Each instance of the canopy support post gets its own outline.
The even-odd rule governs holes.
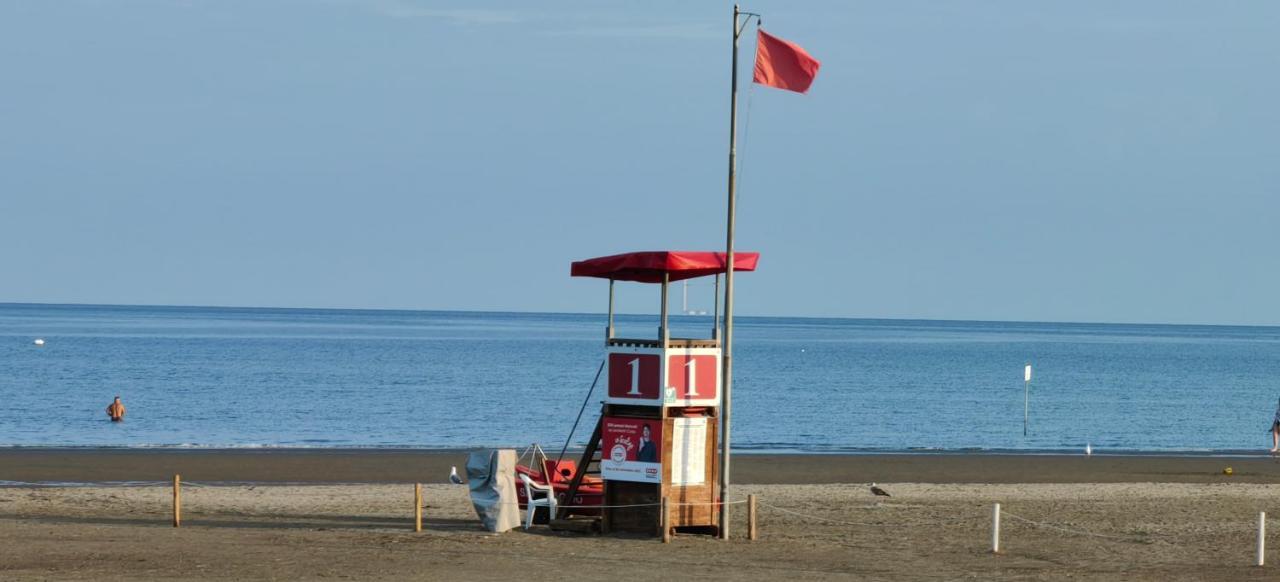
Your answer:
[[[608,321],[606,329],[606,346],[614,337],[614,279],[610,278],[609,280],[608,301]]]
[[[714,296],[713,322],[712,339],[720,340],[720,298],[719,294],[720,282],[720,275],[718,272],[714,277],[713,298]]]
[[[661,286],[661,302],[659,335],[662,349],[667,349],[669,342],[668,300],[668,292],[670,275],[664,271]]]

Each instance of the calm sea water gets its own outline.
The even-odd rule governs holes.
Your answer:
[[[554,449],[564,442],[604,353],[602,315],[163,307],[65,306],[0,304],[0,446],[359,446],[460,447],[538,443]],[[1079,451],[1088,442],[1101,451],[1244,451],[1270,447],[1268,428],[1280,394],[1280,328],[775,318],[736,319],[734,443],[743,449],[819,451],[980,450]],[[656,317],[623,316],[619,321],[623,336],[656,336]],[[1030,401],[1030,433],[1023,437],[1023,365],[1035,365]],[[709,335],[710,317],[679,317],[676,334]],[[103,408],[119,393],[130,410],[125,423],[108,423]],[[597,391],[576,441],[584,440],[599,409]]]

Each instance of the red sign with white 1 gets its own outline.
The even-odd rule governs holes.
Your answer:
[[[721,374],[721,351],[717,348],[681,348],[667,350],[664,371],[665,384],[664,401],[665,406],[719,406]]]
[[[719,406],[720,366],[720,350],[716,348],[672,348],[664,350],[655,348],[626,347],[614,349],[608,353],[607,401],[611,403],[657,406]]]
[[[667,387],[674,389],[674,398],[679,401],[690,400],[715,399],[718,395],[718,358],[713,354],[696,355],[692,354],[675,354],[667,357]]]
[[[659,400],[662,393],[660,383],[660,356],[655,353],[627,353],[611,352],[608,356],[608,395],[611,400]]]

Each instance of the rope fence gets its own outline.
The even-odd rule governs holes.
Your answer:
[[[1003,512],[1003,515],[1024,523],[1037,527],[1071,534],[1113,540],[1128,541],[1140,543],[1148,543],[1152,538],[1133,536],[1120,536],[1095,533],[1087,530],[1070,528],[1049,523],[1032,520],[1007,512]]]
[[[991,527],[991,553],[1000,553],[1000,524],[1002,515],[1018,522],[1034,527],[1072,535],[1116,541],[1146,544],[1158,541],[1176,545],[1180,542],[1178,536],[1158,535],[1128,536],[1097,533],[1086,529],[1035,520],[1001,510],[1000,503],[993,504]],[[762,502],[760,506],[782,513],[810,520],[825,522],[843,526],[881,528],[898,527],[902,524],[857,522],[841,520],[802,512]],[[1260,512],[1257,519],[1256,553],[1255,566],[1260,567],[1265,566],[1266,512]],[[930,522],[912,522],[912,527],[929,527],[966,522],[975,523],[972,519],[957,518],[948,520],[938,520]]]
[[[1111,540],[1117,540],[1138,543],[1151,543],[1153,537],[1121,536],[1095,533],[1084,529],[1074,528],[1033,520],[1007,512],[1002,512],[1015,520],[1036,527],[1074,535]],[[1266,512],[1259,512],[1257,524],[1256,547],[1256,558],[1253,566],[1260,567],[1265,566]],[[993,507],[992,518],[992,553],[1000,553],[1000,520],[1002,513],[1000,504],[996,503]],[[1155,539],[1173,543],[1170,536],[1155,536]]]
[[[576,509],[630,508],[643,507],[658,507],[664,505],[660,502],[633,504],[601,505],[565,505],[557,504],[557,508]],[[740,499],[740,500],[721,502],[671,502],[666,504],[673,507],[688,506],[709,506],[736,505],[749,503],[747,499]]]
[[[629,504],[573,505],[556,504],[557,509],[586,509],[591,510],[654,507],[671,508],[697,506],[721,506],[747,504],[754,502],[754,495],[748,498],[722,502],[677,502],[664,498],[657,502]],[[135,487],[172,486],[173,500],[172,506],[174,527],[181,527],[182,490],[184,487],[209,488],[235,486],[235,484],[217,483],[206,483],[182,480],[180,475],[175,475],[172,482],[162,481],[133,481],[128,484]],[[414,528],[416,533],[422,531],[422,509],[424,505],[424,498],[421,483],[414,483]],[[527,505],[519,502],[507,502],[498,505],[515,506]]]
[[[816,520],[842,525],[860,527],[887,527],[892,524],[881,524],[861,522],[852,522],[839,520],[808,514],[761,502],[761,506],[788,514],[793,515],[807,519]]]
[[[671,541],[671,513],[673,509],[683,507],[711,507],[747,505],[748,540],[758,540],[758,507],[809,521],[859,528],[900,528],[903,523],[847,521],[759,501],[757,495],[752,494],[742,499],[706,502],[683,502],[664,497],[657,502],[622,504],[578,505],[555,504],[557,509],[594,510],[640,508],[659,508],[663,543]],[[1183,540],[1178,536],[1158,534],[1122,535],[1100,533],[1080,527],[1038,520],[1002,510],[1000,503],[992,505],[990,529],[991,535],[991,553],[1001,554],[1000,524],[1002,516],[1031,527],[1071,535],[1113,541],[1147,544],[1157,541],[1178,545]],[[130,481],[116,485],[122,487],[172,487],[172,523],[175,528],[182,526],[182,488],[221,488],[260,484],[186,481],[175,474],[172,481]],[[1254,565],[1260,567],[1265,565],[1266,512],[1260,512],[1257,519],[1256,556]],[[423,511],[425,500],[422,483],[414,483],[413,527],[415,532],[423,532]],[[982,526],[982,517],[957,517],[948,519],[909,523],[913,527],[930,527],[966,523]],[[522,505],[518,502],[508,502],[503,505]]]

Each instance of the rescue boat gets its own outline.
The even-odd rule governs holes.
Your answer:
[[[541,485],[551,485],[559,503],[566,506],[567,515],[599,516],[600,512],[599,506],[604,504],[603,480],[598,476],[584,475],[581,483],[572,499],[566,498],[572,480],[578,469],[577,462],[569,459],[553,460],[546,456],[539,445],[534,444],[522,454],[515,468],[517,476],[516,486],[518,502],[521,509],[527,509],[527,494],[518,475],[526,475],[535,483]],[[529,464],[523,464],[528,456]]]

